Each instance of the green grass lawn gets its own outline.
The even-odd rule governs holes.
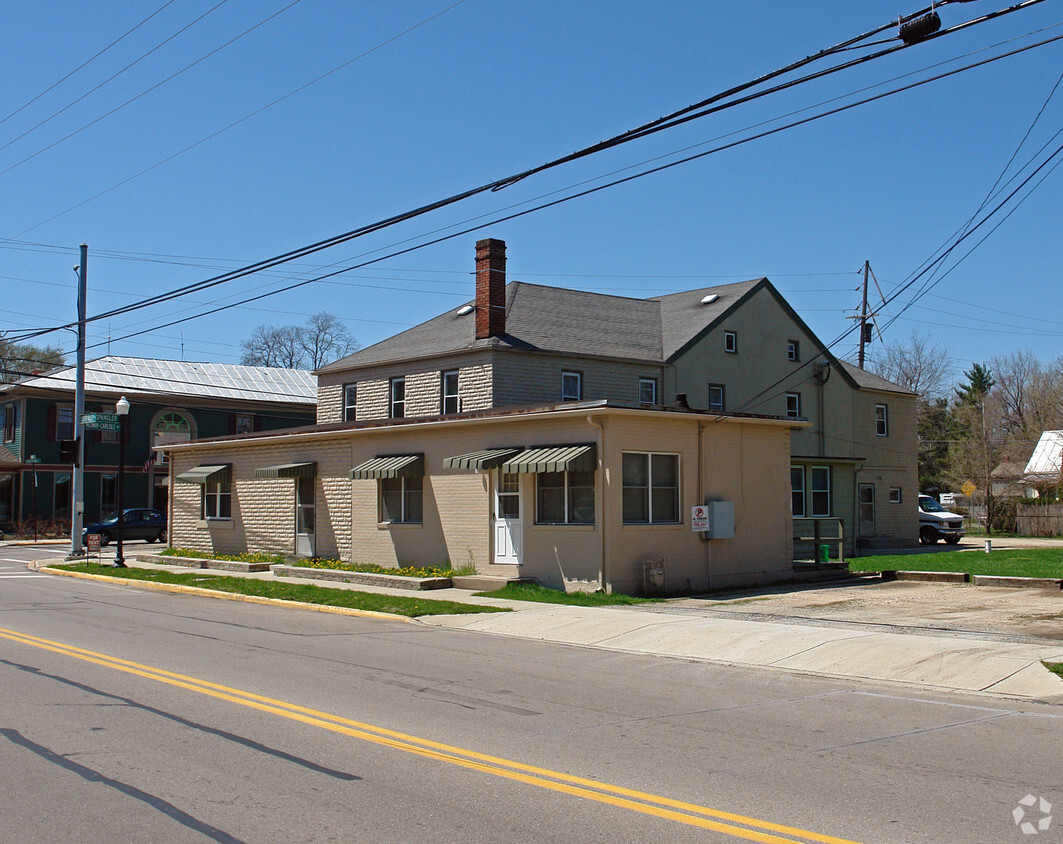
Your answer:
[[[477,593],[482,596],[537,602],[587,606],[628,605],[657,602],[658,599],[643,598],[620,594],[575,592],[567,593],[563,591],[545,588],[537,584],[510,584],[496,591]]]
[[[1054,663],[1044,662],[1043,664],[1052,672],[1063,678],[1063,663]]]
[[[850,571],[882,571],[886,570],[966,572],[973,575],[988,575],[1063,578],[1063,549],[1033,548],[991,551],[988,555],[981,550],[942,552],[934,553],[860,557],[849,560]]]
[[[175,584],[275,599],[388,613],[412,617],[428,615],[457,614],[508,611],[497,608],[414,597],[395,596],[253,578],[246,578],[207,574],[200,572],[176,573],[163,570],[135,568],[117,569],[110,566],[88,563],[78,563],[53,567],[123,579]]]

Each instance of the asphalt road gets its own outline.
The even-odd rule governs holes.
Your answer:
[[[1013,812],[1028,793],[1063,808],[1063,708],[986,697],[932,694],[904,688],[577,648],[399,623],[160,593],[27,572],[20,560],[56,552],[7,547],[0,553],[0,839],[13,842],[328,841],[736,841],[990,842],[1063,840],[1063,821],[1032,837],[1015,824]],[[1035,800],[1022,819],[1036,822],[1044,816]]]

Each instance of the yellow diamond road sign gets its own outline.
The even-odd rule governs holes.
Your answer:
[[[970,496],[976,491],[977,487],[971,481],[967,481],[962,485],[961,490],[965,496]]]

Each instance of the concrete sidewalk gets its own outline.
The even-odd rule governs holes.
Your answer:
[[[432,626],[619,651],[848,678],[896,682],[935,689],[992,694],[1063,704],[1063,679],[1046,670],[1041,661],[1063,662],[1063,643],[1036,644],[1006,641],[1006,637],[953,634],[937,636],[913,626],[909,632],[848,629],[794,617],[784,622],[718,617],[708,604],[702,612],[687,605],[681,615],[636,607],[589,608],[497,599],[453,587],[426,592],[286,577],[285,582],[509,608],[514,612],[477,615],[420,616],[418,622]],[[126,562],[139,567],[208,574],[212,571],[141,562],[132,557]],[[230,576],[275,579],[271,572],[249,573],[213,572]],[[52,560],[38,562],[35,567],[64,562]]]

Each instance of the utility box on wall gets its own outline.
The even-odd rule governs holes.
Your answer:
[[[707,536],[711,539],[725,539],[734,537],[734,503],[729,501],[711,501],[706,504],[708,511],[708,525]]]

